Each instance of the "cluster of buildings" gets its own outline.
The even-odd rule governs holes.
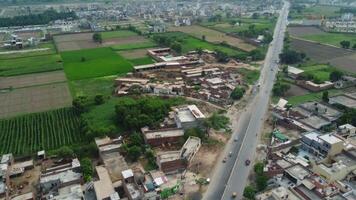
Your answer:
[[[221,105],[225,106],[231,104],[230,94],[234,90],[236,86],[242,84],[242,77],[232,68],[226,68],[207,66],[208,67],[202,66],[204,62],[196,55],[192,53],[184,56],[171,56],[169,48],[149,50],[147,54],[159,62],[147,65],[135,66],[135,73],[130,77],[118,78],[114,81],[116,86],[115,93],[117,96],[131,94],[138,91],[142,93],[152,93],[156,95],[171,95],[186,96],[199,99]],[[165,78],[161,75],[166,73],[168,74]]]
[[[340,18],[336,19],[330,19],[323,21],[322,28],[326,30],[327,31],[335,32],[350,33],[356,33],[356,19],[352,13],[344,13]]]
[[[2,46],[1,47],[5,49],[21,49],[25,47],[32,47],[38,45],[39,41],[40,40],[34,37],[31,37],[25,40],[20,37],[19,36],[15,34],[11,34],[11,35],[7,41],[3,42]]]

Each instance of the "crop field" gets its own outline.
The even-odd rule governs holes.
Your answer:
[[[340,15],[341,14],[337,13],[340,9],[340,7],[334,6],[314,5],[316,6],[309,7],[301,10],[301,12],[297,12],[296,10],[292,9],[289,16],[293,19],[312,18],[331,17],[336,17]]]
[[[343,49],[311,42],[306,41],[297,39],[291,39],[291,47],[296,50],[306,53],[307,57],[311,58],[314,61],[321,63],[329,63],[336,68],[340,70],[356,73],[356,69],[354,66],[356,59],[356,54],[351,51]]]
[[[115,31],[111,32],[101,32],[104,41],[100,44],[93,41],[92,37],[94,33],[86,33],[70,34],[60,35],[54,36],[54,40],[58,50],[61,52],[65,51],[69,51],[87,49],[102,47],[115,46],[114,48],[118,48],[122,45],[124,46],[122,49],[140,48],[140,44],[142,49],[146,46],[153,46],[149,39],[140,36],[133,32],[129,31]]]
[[[206,41],[217,44],[224,42],[228,43],[230,45],[243,50],[246,51],[250,51],[256,49],[256,47],[252,45],[247,43],[244,41],[240,39],[235,37],[229,36],[224,33],[211,29],[200,26],[185,26],[181,27],[172,27],[171,26],[170,31],[178,31],[186,33],[191,35],[197,38],[201,39],[204,34],[206,38]]]
[[[128,60],[131,64],[135,66],[139,65],[143,65],[150,64],[154,63],[154,61],[151,57],[147,56],[145,57],[132,59]]]
[[[34,73],[52,71],[59,70],[63,69],[62,62],[60,55],[55,54],[53,55],[48,55],[38,56],[19,58],[4,59],[0,59],[0,77],[3,76],[12,76],[17,75]]]
[[[305,71],[306,74],[310,74],[317,78],[318,80],[323,81],[329,81],[330,79],[330,73],[335,70],[330,66],[326,65],[311,65],[313,66],[309,66],[301,67],[301,69]]]
[[[157,46],[156,43],[147,40],[140,43],[141,42],[133,43],[126,43],[118,44],[110,47],[115,51],[132,50],[146,48],[156,47]]]
[[[181,41],[182,47],[182,52],[185,53],[195,50],[199,48],[205,49],[213,51],[217,49],[226,53],[230,56],[232,56],[240,54],[245,53],[245,52],[234,49],[217,44],[210,43],[196,38],[184,33],[180,32],[169,32],[162,35],[164,35],[172,37],[176,37]]]
[[[82,141],[82,136],[78,133],[79,125],[79,116],[70,108],[61,109],[47,112],[31,114],[4,120],[0,120],[0,154],[9,153],[13,153],[16,155],[28,155],[31,153],[41,150],[46,150],[55,149],[65,145],[70,145]]]
[[[316,27],[306,26],[296,26],[294,27],[288,27],[288,31],[290,35],[294,37],[303,38],[304,36],[313,35],[317,35],[326,34],[326,32],[325,32],[320,29]]]
[[[52,42],[45,42],[47,43],[42,43],[37,46],[34,48],[25,48],[24,50],[20,51],[0,51],[0,59],[22,58],[24,57],[37,56],[44,55],[55,54],[56,52],[54,45]]]
[[[116,52],[118,53],[124,57],[124,58],[128,59],[132,59],[146,57],[147,55],[147,50],[149,49],[133,49],[135,50],[130,50],[120,51]]]
[[[93,97],[98,94],[106,95],[107,96],[111,96],[114,90],[114,79],[118,77],[115,75],[113,76],[109,76],[93,78],[80,80],[70,81],[69,84],[70,89],[73,97],[80,96],[84,96]]]
[[[63,52],[61,53],[64,63],[64,70],[69,80],[77,80],[89,78],[99,77],[126,73],[132,70],[132,65],[126,60],[121,56],[116,53],[109,48],[98,48],[94,49],[88,49],[84,50]]]
[[[352,45],[356,43],[356,36],[355,34],[351,34],[333,33],[323,33],[321,34],[316,34],[303,36],[302,38],[305,39],[321,43],[322,44],[329,44],[334,46],[341,47],[340,42],[344,40],[350,41]]]
[[[0,95],[0,119],[5,118],[17,116],[19,115],[37,112],[41,112],[61,108],[71,106],[72,102],[72,98],[67,83],[63,82],[64,83],[57,83],[41,85],[37,86],[12,89],[1,90]]]

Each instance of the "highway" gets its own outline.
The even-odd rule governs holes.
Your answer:
[[[223,154],[226,156],[221,156],[220,160],[219,160],[210,184],[203,197],[204,200],[228,200],[232,199],[232,193],[236,191],[237,195],[234,199],[242,200],[243,191],[246,184],[249,173],[253,166],[253,162],[247,167],[245,163],[246,159],[253,160],[257,145],[258,139],[257,135],[261,132],[265,116],[268,110],[269,100],[278,69],[279,55],[283,48],[284,34],[286,30],[290,3],[285,0],[274,31],[273,40],[268,49],[265,60],[258,83],[259,88],[251,100],[246,108],[238,119],[232,118],[232,131],[233,129],[232,139],[227,143]],[[221,162],[226,157],[226,163]],[[230,158],[228,153],[232,153]],[[235,137],[239,140],[234,141]]]

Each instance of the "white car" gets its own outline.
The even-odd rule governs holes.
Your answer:
[[[234,142],[237,142],[238,141],[238,137],[235,137],[234,140]]]

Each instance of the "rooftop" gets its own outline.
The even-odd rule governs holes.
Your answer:
[[[122,171],[122,175],[124,179],[126,179],[134,176],[133,171],[130,169]]]
[[[60,194],[54,198],[56,199],[65,199],[76,200],[80,200],[84,199],[84,196],[82,188],[80,184],[76,184],[74,185],[70,185],[59,189],[58,193]]]
[[[180,157],[181,152],[179,151],[168,151],[166,152],[162,152],[157,154],[157,156],[160,162],[161,163],[173,161],[181,158]]]
[[[98,173],[99,180],[94,182],[94,189],[96,194],[96,198],[98,199],[102,199],[109,198],[112,194],[116,193],[114,189],[113,185],[108,172],[103,166],[97,166],[96,169],[97,175]]]
[[[286,169],[285,171],[289,173],[292,176],[299,179],[300,180],[302,180],[310,174],[309,171],[308,171],[300,165],[295,165],[291,167]]]
[[[335,136],[331,134],[323,134],[325,135],[320,135],[319,138],[324,141],[330,144],[334,144],[338,143],[343,142],[342,140]]]
[[[356,99],[352,98],[348,97],[350,96],[345,95],[341,94],[343,95],[340,95],[332,97],[329,98],[329,103],[332,104],[337,104],[342,105],[349,108],[356,108]]]
[[[133,183],[127,183],[126,186],[129,193],[129,196],[133,199],[139,199],[141,195],[140,191],[137,185]]]
[[[183,107],[178,109],[177,114],[177,116],[181,122],[192,122],[196,120],[197,119],[201,119],[205,118],[205,115],[200,111],[196,105],[188,105],[190,106]]]
[[[183,146],[181,150],[181,155],[182,157],[190,159],[200,146],[201,144],[201,139],[197,137],[190,136],[187,140]]]
[[[288,73],[296,74],[296,75],[300,74],[304,72],[304,70],[291,66],[288,66]]]
[[[40,182],[41,184],[45,184],[45,183],[53,181],[58,180],[63,184],[71,182],[80,180],[82,176],[82,174],[78,172],[76,172],[72,170],[67,170],[57,173],[53,173],[49,175],[42,175],[40,178]]]
[[[223,83],[223,80],[220,78],[216,78],[218,77],[214,78],[208,79],[205,80],[211,84],[216,85],[214,84],[219,84]]]
[[[143,132],[146,138],[149,139],[159,138],[170,137],[175,137],[182,136],[184,135],[184,131],[181,129],[173,128],[175,129],[168,129],[150,130],[146,130],[148,131],[143,130]]]

